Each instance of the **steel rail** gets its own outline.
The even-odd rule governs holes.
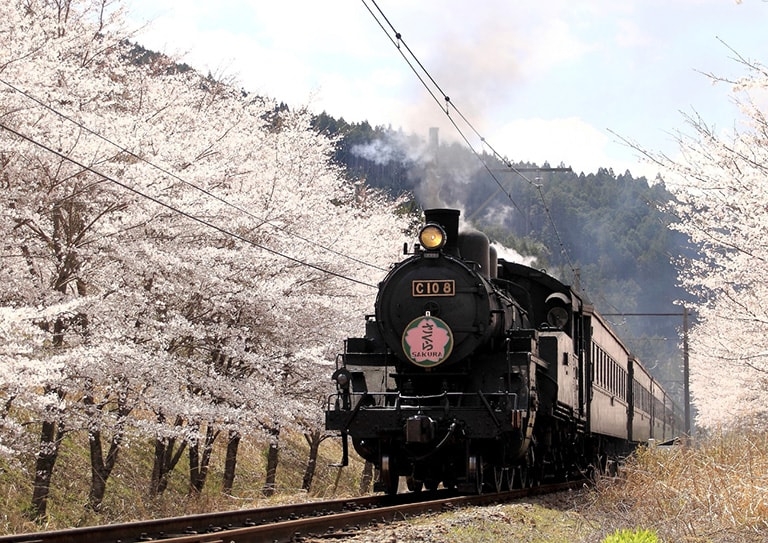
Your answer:
[[[420,515],[434,513],[474,505],[485,505],[517,500],[527,497],[583,487],[585,481],[574,481],[503,492],[474,495],[460,495],[447,491],[399,494],[395,496],[373,496],[357,499],[316,502],[154,520],[132,523],[92,527],[0,537],[0,543],[97,543],[116,542],[126,543],[160,540],[170,543],[275,543],[295,541],[299,537],[320,537],[342,531],[356,530],[367,525],[400,521]]]

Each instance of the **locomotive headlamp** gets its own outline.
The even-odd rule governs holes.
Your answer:
[[[570,313],[569,308],[571,304],[571,299],[563,293],[559,292],[555,292],[548,296],[545,302],[547,308],[548,308],[546,317],[548,326],[558,329],[564,329],[568,322],[570,317]]]
[[[351,375],[348,370],[341,368],[336,370],[332,376],[332,380],[335,381],[338,387],[343,390],[348,390],[350,385],[351,379]]]
[[[441,226],[434,224],[426,224],[421,230],[419,234],[419,240],[421,244],[426,250],[435,251],[440,249],[446,244],[446,234]]]
[[[550,309],[547,314],[547,321],[549,325],[555,328],[562,329],[567,324],[569,316],[568,312],[564,307],[557,306]]]

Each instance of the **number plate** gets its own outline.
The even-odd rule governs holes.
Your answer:
[[[412,283],[412,297],[421,297],[446,296],[450,297],[455,296],[455,280],[414,280]]]

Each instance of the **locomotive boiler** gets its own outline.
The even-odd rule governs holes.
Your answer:
[[[380,283],[374,313],[366,317],[364,337],[348,338],[332,377],[337,387],[326,412],[326,428],[340,432],[345,444],[350,440],[358,454],[379,468],[375,490],[396,493],[401,476],[411,491],[442,486],[477,492],[527,486],[548,479],[564,479],[591,464],[605,470],[610,461],[629,451],[638,442],[653,437],[662,439],[675,433],[678,415],[668,398],[581,293],[537,269],[498,259],[486,236],[476,231],[459,232],[459,210],[435,209],[425,211],[425,224],[419,232],[419,241]],[[648,399],[648,405],[634,406],[634,395]]]

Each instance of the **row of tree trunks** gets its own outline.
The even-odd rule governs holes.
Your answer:
[[[156,438],[153,466],[149,489],[149,496],[160,496],[167,488],[170,475],[187,449],[190,466],[189,477],[189,490],[191,494],[199,494],[203,489],[206,481],[215,440],[219,433],[211,427],[207,427],[202,442],[189,442],[172,438]],[[46,516],[51,479],[65,431],[63,425],[53,422],[44,422],[41,429],[40,448],[36,461],[36,472],[31,511],[33,517],[39,519]],[[105,495],[107,482],[116,464],[123,434],[122,428],[115,428],[111,437],[106,457],[103,450],[103,436],[100,430],[95,429],[88,432],[91,464],[91,484],[89,492],[88,504],[94,511],[100,508]],[[267,466],[265,482],[262,491],[264,496],[273,496],[276,490],[276,476],[279,463],[279,446],[280,426],[276,425],[269,429],[270,443],[267,455]],[[310,492],[316,471],[320,444],[329,437],[320,430],[305,433],[305,438],[309,446],[309,453],[302,483],[302,490]],[[238,450],[242,437],[236,430],[230,430],[228,437],[223,478],[223,493],[231,493],[235,477]],[[371,466],[367,463],[361,484],[361,491],[366,492],[370,490]],[[86,396],[84,403],[95,407],[92,396]],[[178,428],[185,422],[178,416],[174,422]],[[157,419],[162,423],[165,419],[160,415]]]

